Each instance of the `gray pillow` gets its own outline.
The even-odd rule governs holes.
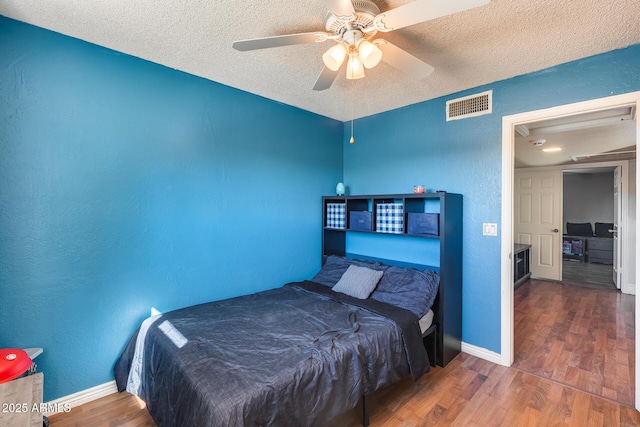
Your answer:
[[[389,267],[388,265],[375,261],[369,260],[349,259],[348,258],[332,255],[327,257],[325,263],[320,270],[311,280],[312,281],[331,287],[335,285],[346,271],[350,265],[354,265],[382,271]]]
[[[613,238],[613,234],[608,230],[613,229],[613,223],[604,223],[596,222],[595,225],[595,235],[596,237],[600,237]]]
[[[567,231],[567,235],[574,236],[582,236],[591,237],[593,236],[593,232],[592,228],[591,223],[575,223],[567,222],[566,227]]]
[[[354,265],[350,265],[337,283],[332,289],[335,291],[360,299],[366,299],[374,290],[384,273],[384,272]]]

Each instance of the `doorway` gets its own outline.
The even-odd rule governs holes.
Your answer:
[[[514,153],[515,131],[517,126],[529,123],[580,114],[599,111],[604,109],[632,105],[636,110],[640,103],[640,91],[628,94],[615,96],[513,115],[503,117],[503,155],[502,168],[503,172],[502,187],[502,218],[501,259],[501,285],[502,289],[501,314],[501,349],[500,360],[503,365],[511,366],[514,359],[514,328],[512,268],[511,256],[514,241],[513,236],[513,225]],[[638,262],[638,240],[635,226],[638,217],[635,207],[631,213],[628,234],[630,238],[622,249],[623,263],[629,267],[626,271],[627,277],[623,281],[633,286],[635,291],[635,266]],[[637,119],[635,125],[635,147],[639,144],[640,133]],[[636,368],[636,390],[639,390],[640,374],[638,365]],[[635,394],[635,408],[640,408],[639,392]],[[637,325],[640,317],[638,304],[636,304],[635,313]],[[636,354],[640,341],[637,327],[636,332]],[[636,189],[638,180],[636,175],[632,184]]]
[[[635,331],[633,321],[635,296],[622,294],[615,288],[613,274],[613,239],[614,191],[614,166],[601,167],[591,164],[583,168],[565,171],[560,167],[534,172],[524,169],[515,169],[514,220],[514,241],[523,244],[522,238],[530,240],[528,232],[532,223],[540,226],[532,252],[531,261],[533,278],[514,291],[514,361],[512,367],[545,379],[610,399],[622,405],[633,406],[635,389],[631,373],[635,359],[633,349]],[[548,271],[550,266],[556,266],[549,255],[554,251],[561,254],[560,263],[554,271]]]
[[[623,214],[621,196],[617,189],[618,177],[623,166],[599,167],[595,166],[578,169],[563,170],[563,190],[562,213],[564,221],[562,256],[562,282],[597,289],[615,291],[622,285],[617,276],[619,255],[617,248],[617,224],[622,222],[617,216]],[[619,238],[624,239],[624,233]],[[628,206],[627,199],[624,206]],[[625,228],[620,230],[627,232]]]
[[[622,280],[618,277],[623,270],[620,265],[622,260],[621,248],[629,229],[621,225],[627,221],[630,197],[635,199],[633,187],[626,188],[630,167],[629,159],[608,162],[568,165],[539,166],[531,168],[516,168],[514,174],[514,243],[531,246],[531,274],[534,278],[568,282],[606,289],[621,289]],[[516,141],[516,162],[519,145],[523,141]],[[635,140],[635,134],[627,136],[627,140]],[[622,292],[634,293],[627,286]],[[615,132],[611,132],[611,137],[616,138]]]

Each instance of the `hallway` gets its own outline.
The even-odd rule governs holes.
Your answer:
[[[614,290],[595,289],[559,282],[529,280],[514,292],[514,322],[515,360],[512,367],[619,403],[630,407],[634,406],[635,344],[635,296],[623,294]]]

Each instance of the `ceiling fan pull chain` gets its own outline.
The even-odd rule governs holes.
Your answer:
[[[354,134],[354,88],[355,80],[351,80],[352,85],[351,96],[351,117],[352,115],[351,124],[351,133],[350,144],[354,144],[355,143]]]

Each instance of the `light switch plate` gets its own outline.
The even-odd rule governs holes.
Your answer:
[[[497,236],[497,223],[483,223],[483,235],[486,236]]]

